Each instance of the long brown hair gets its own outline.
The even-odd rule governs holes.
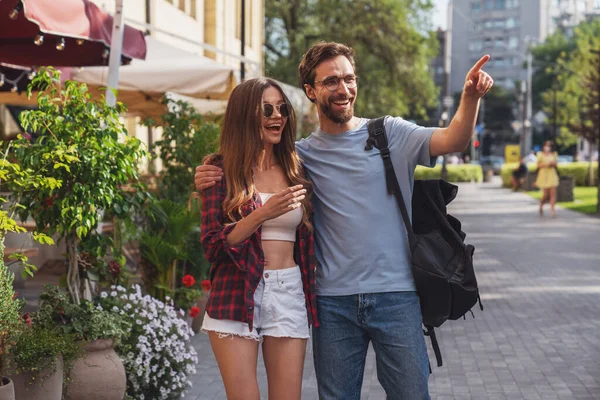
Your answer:
[[[276,88],[281,94],[290,111],[290,115],[287,120],[282,133],[281,141],[273,146],[274,156],[282,168],[290,186],[302,184],[307,191],[307,195],[302,202],[303,214],[303,223],[312,229],[309,217],[311,208],[310,203],[311,185],[304,175],[300,159],[295,151],[296,127],[296,116],[290,101],[278,83],[271,79],[262,77],[246,80],[237,86],[231,93],[221,128],[219,152],[210,159],[222,158],[224,175],[227,191],[223,206],[223,210],[230,220],[235,221],[235,214],[242,216],[241,207],[255,195],[256,191],[253,180],[253,168],[259,165],[264,154],[264,146],[261,133],[263,112],[262,107],[262,97],[265,90],[270,87]]]

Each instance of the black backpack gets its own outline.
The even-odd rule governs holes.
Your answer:
[[[395,196],[403,218],[409,241],[412,268],[416,289],[419,296],[425,335],[430,337],[438,366],[442,366],[441,352],[433,329],[440,326],[448,319],[455,320],[465,316],[478,301],[483,311],[473,266],[474,247],[464,243],[465,234],[461,229],[460,221],[446,212],[446,205],[455,198],[458,187],[442,180],[415,181],[412,201],[413,209],[413,224],[411,224],[390,156],[384,122],[385,116],[369,121],[368,126],[369,136],[365,150],[372,150],[374,146],[379,149],[384,165],[388,193]]]

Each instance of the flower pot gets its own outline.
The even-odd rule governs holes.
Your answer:
[[[0,377],[2,381],[2,386],[0,386],[0,400],[15,400],[14,386],[12,381],[9,378],[5,377]]]
[[[197,317],[193,318],[192,322],[191,327],[194,333],[196,333],[200,332],[202,325],[208,298],[208,295],[203,298],[198,300],[195,305],[196,306],[200,309],[200,312]]]
[[[71,400],[123,400],[126,390],[126,377],[124,365],[114,350],[112,340],[101,339],[87,343],[84,348],[85,354],[76,361],[73,369],[70,375],[71,381],[67,389],[66,399]]]
[[[59,356],[52,367],[48,367],[41,371],[37,374],[27,373],[11,376],[14,386],[15,396],[15,400],[62,400],[63,368],[62,356]]]

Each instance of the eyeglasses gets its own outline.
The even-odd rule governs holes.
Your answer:
[[[273,114],[275,109],[277,109],[280,115],[285,118],[289,117],[290,114],[288,106],[285,102],[279,105],[275,105],[267,103],[266,103],[264,104],[263,105],[263,114],[265,118],[270,118]]]
[[[323,85],[326,89],[333,92],[338,89],[342,79],[347,88],[351,89],[357,87],[358,77],[355,75],[348,75],[342,78],[336,77],[328,77],[320,81],[315,81],[315,83],[319,83]]]

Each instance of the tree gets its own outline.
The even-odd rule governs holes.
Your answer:
[[[561,89],[557,91],[557,97],[562,98],[564,102],[560,108],[564,117],[563,124],[568,131],[585,139],[596,145],[600,144],[600,20],[595,20],[588,23],[581,23],[574,31],[573,41],[575,50],[571,53],[566,55],[558,60],[559,65],[565,65],[558,79],[561,85]],[[597,209],[600,214],[600,200]],[[597,183],[600,188],[600,175]]]
[[[429,62],[437,53],[438,47],[434,32],[428,32],[428,12],[434,7],[431,0],[268,0],[265,3],[266,15],[265,63],[267,75],[293,85],[298,85],[297,67],[305,51],[316,41],[334,41],[344,43],[354,48],[356,52],[357,73],[360,78],[360,89],[356,107],[356,113],[366,117],[372,117],[388,114],[402,115],[407,118],[425,117],[426,108],[435,105],[437,92],[428,69]]]

